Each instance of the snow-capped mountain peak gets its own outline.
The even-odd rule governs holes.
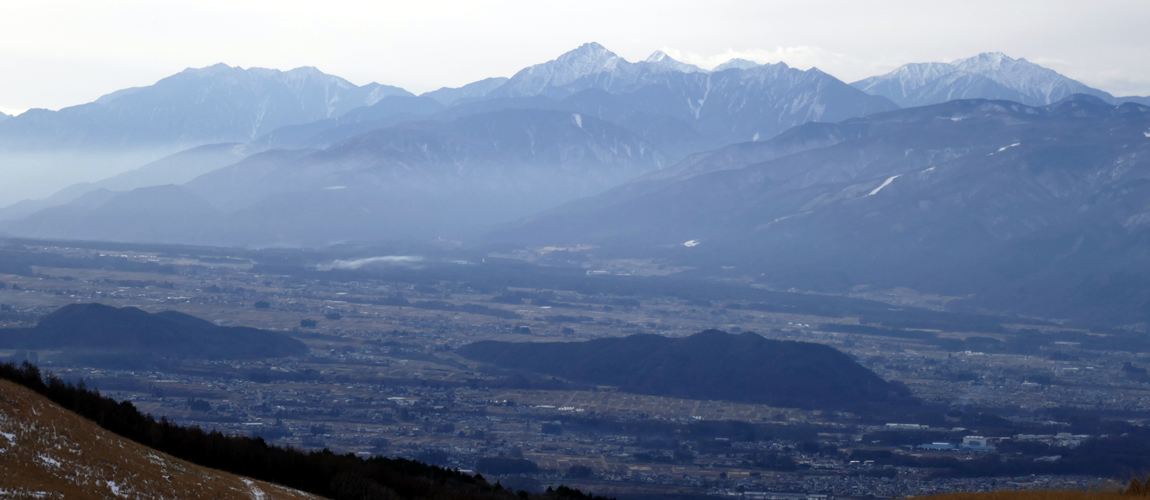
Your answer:
[[[676,60],[661,50],[657,50],[643,62],[656,70],[669,71],[675,71],[687,73],[702,72],[706,72],[703,69],[691,64],[686,63]]]
[[[1020,92],[1030,100],[1027,104],[1045,105],[1061,100],[1071,95],[1080,93],[1094,95],[1108,99],[1112,98],[1109,94],[1089,87],[1052,70],[1030,62],[1025,59],[1013,59],[1000,52],[983,53],[967,59],[955,61],[951,64],[959,70],[981,75],[1009,88]]]
[[[921,85],[956,71],[958,70],[952,65],[944,63],[911,63],[903,66],[895,70],[894,74],[901,82],[912,83]]]
[[[1092,95],[1109,102],[1114,98],[1103,91],[1092,88],[1049,69],[1022,58],[1012,58],[1001,52],[985,52],[969,58],[946,63],[915,63],[905,65],[889,73],[865,79],[851,85],[866,92],[886,97],[903,106],[916,106],[938,103],[960,98],[1006,99],[1033,106],[1047,105],[1078,93]]]
[[[562,86],[586,76],[614,70],[619,66],[632,64],[596,42],[589,42],[563,54],[551,61],[531,66],[521,70],[493,94],[501,96],[526,96],[537,95],[546,88]]]
[[[560,56],[556,60],[540,65],[533,66],[528,70],[544,66],[551,71],[555,77],[561,79],[571,79],[566,82],[553,82],[559,85],[589,74],[612,70],[621,63],[627,63],[624,59],[597,43],[591,42],[583,45]]]

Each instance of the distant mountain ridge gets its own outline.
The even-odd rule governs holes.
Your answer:
[[[0,125],[0,150],[24,150],[40,148],[77,148],[97,151],[125,147],[161,147],[184,148],[210,143],[246,141],[279,127],[333,117],[361,106],[370,105],[389,95],[413,95],[402,89],[373,83],[361,87],[311,67],[304,67],[286,71],[258,68],[245,69],[219,64],[209,67],[185,70],[148,86],[120,90],[103,96],[91,103],[64,108],[58,111],[32,109]]]
[[[664,155],[624,128],[592,117],[567,112],[509,109],[460,117],[456,120],[417,122],[376,129],[319,150],[270,150],[201,176],[183,186],[154,186],[123,193],[93,192],[64,205],[46,209],[19,220],[0,223],[4,231],[31,236],[113,240],[256,245],[320,245],[355,237],[362,239],[429,238],[473,234],[494,223],[514,219],[550,207],[553,203],[587,196],[667,165]]]
[[[33,109],[0,123],[0,206],[25,199],[39,199],[78,182],[95,182],[189,148],[216,143],[247,142],[276,128],[334,117],[393,95],[413,95],[400,88],[376,84],[360,86],[310,67],[283,71],[259,68],[246,69],[219,64],[209,67],[185,70],[148,86],[118,90],[89,103],[57,110]]]
[[[84,169],[101,164],[125,165],[131,158],[156,158],[160,151],[130,148],[236,139],[235,146],[220,141],[148,161],[145,167],[101,180],[73,185],[45,199],[25,202],[0,210],[0,230],[21,236],[191,243],[209,235],[224,244],[320,244],[366,238],[420,238],[467,234],[520,217],[565,211],[565,201],[588,205],[634,195],[690,177],[766,161],[847,140],[853,129],[825,125],[896,110],[900,104],[982,96],[1018,102],[1046,100],[1086,87],[1043,67],[994,52],[955,62],[908,65],[888,75],[849,85],[819,70],[733,59],[709,72],[657,51],[645,60],[630,62],[597,43],[586,43],[552,60],[525,68],[509,78],[490,78],[457,88],[443,88],[417,96],[396,88],[373,84],[360,87],[312,68],[281,71],[217,66],[181,72],[151,86],[114,92],[92,103],[55,112],[24,114],[0,124],[0,163],[55,181],[69,177],[38,162]],[[21,148],[102,145],[127,148],[105,156],[70,150],[30,159],[4,149],[7,140]],[[0,197],[25,190],[16,183],[0,183]],[[299,223],[288,223],[287,213],[295,213]]]
[[[1135,102],[1145,103],[1145,97],[1117,98],[1106,92],[1092,88],[1049,69],[1022,59],[1014,59],[999,52],[991,52],[948,63],[914,63],[905,65],[889,73],[868,78],[852,83],[852,86],[871,94],[886,97],[902,107],[913,107],[942,103],[950,100],[978,98],[1014,101],[1031,106],[1044,106],[1064,99],[1075,94],[1092,95],[1110,103]]]
[[[864,406],[909,401],[907,391],[882,379],[843,353],[825,345],[802,342],[771,340],[754,333],[730,334],[716,330],[709,330],[683,338],[672,338],[655,335],[633,335],[628,337],[596,339],[583,342],[556,342],[520,343],[484,341],[467,345],[456,351],[465,357],[510,369],[522,369],[584,383],[618,386],[621,390],[643,394],[705,400],[723,400],[786,407],[847,410]]]
[[[637,254],[661,255],[676,264],[719,272],[725,266],[756,277],[765,286],[841,292],[852,287],[909,288],[970,298],[967,305],[1051,317],[1071,314],[1080,318],[1135,322],[1145,320],[1150,257],[1143,239],[1149,237],[1145,184],[1150,175],[1150,108],[1131,103],[1114,107],[1093,96],[1078,95],[1038,109],[1006,101],[963,100],[872,115],[835,124],[806,124],[767,142],[728,146],[587,199],[579,200],[493,233],[488,241],[538,246],[600,245]],[[1113,288],[1108,300],[1087,291]]]
[[[13,178],[23,177],[21,189],[0,187],[0,199],[44,198],[67,186],[60,179],[99,182],[98,172],[120,173],[184,149],[212,143],[245,143],[250,154],[268,149],[324,148],[372,130],[418,120],[450,121],[468,115],[510,108],[567,111],[611,122],[634,132],[674,160],[691,153],[736,142],[768,138],[789,127],[812,120],[833,121],[896,108],[890,101],[861,92],[818,70],[799,71],[782,64],[762,65],[736,60],[713,73],[676,60],[659,50],[643,61],[629,62],[596,43],[587,43],[550,61],[526,68],[509,78],[489,78],[457,88],[442,88],[417,97],[401,89],[375,84],[360,87],[310,67],[285,71],[234,68],[221,64],[201,69],[189,69],[146,87],[119,90],[90,103],[57,111],[33,110],[0,124],[0,168]],[[71,197],[62,195],[26,207],[52,205]]]

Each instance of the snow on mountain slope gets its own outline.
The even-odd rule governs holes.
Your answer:
[[[1042,105],[1054,103],[1074,94],[1094,95],[1110,102],[1114,97],[1100,90],[1094,89],[1049,69],[1030,62],[1023,58],[1013,59],[1000,52],[980,54],[970,58],[952,62],[951,65],[958,70],[985,76],[1006,87],[1019,92],[1033,102],[1023,104]]]
[[[125,498],[148,499],[176,498],[279,499],[312,499],[313,495],[199,466],[150,449],[99,428],[96,424],[64,409],[26,388],[5,380],[0,382],[0,496],[22,498]]]
[[[403,89],[375,84],[359,86],[309,66],[286,71],[261,68],[243,68],[218,64],[203,68],[191,68],[163,79],[150,86],[124,89],[103,96],[93,102],[54,111],[36,109],[0,123],[0,151],[33,151],[43,149],[85,149],[98,151],[145,147],[183,149],[209,143],[245,141],[279,127],[335,117],[355,108],[373,104],[390,95],[413,95]]]
[[[491,93],[492,97],[517,97],[538,95],[549,87],[560,87],[586,76],[615,70],[620,64],[631,65],[624,59],[597,43],[591,42],[563,54],[554,60],[528,67],[518,72],[505,84]]]
[[[667,71],[674,71],[686,73],[702,72],[706,71],[694,65],[677,61],[662,51],[658,50],[648,57],[644,62],[654,68],[661,69]]]
[[[924,106],[964,98],[998,99],[1015,101],[1032,106],[1044,106],[1064,99],[1074,94],[1092,95],[1111,103],[1117,103],[1128,99],[1117,99],[1105,92],[1092,88],[1049,69],[1022,59],[1013,59],[1000,52],[994,52],[946,63],[915,63],[904,65],[889,73],[868,78],[851,84],[864,92],[885,97],[904,107]]]

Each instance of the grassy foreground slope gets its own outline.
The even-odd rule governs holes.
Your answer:
[[[296,499],[319,498],[303,492],[199,466],[153,450],[104,430],[91,421],[63,408],[31,390],[6,380],[0,381],[0,496],[48,498],[213,498]]]

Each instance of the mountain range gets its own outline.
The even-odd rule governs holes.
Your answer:
[[[791,126],[814,120],[838,120],[896,108],[886,99],[868,95],[818,70],[800,71],[783,65],[740,64],[716,73],[681,63],[660,52],[640,63],[630,63],[593,42],[503,80],[494,78],[456,89],[441,89],[419,97],[381,86],[357,87],[309,68],[280,73],[249,69],[258,76],[242,77],[244,70],[223,66],[186,71],[151,87],[113,94],[90,105],[95,112],[115,103],[127,117],[151,100],[186,101],[197,94],[241,96],[213,107],[220,113],[203,115],[242,121],[251,115],[245,95],[285,96],[283,79],[296,83],[294,96],[327,96],[326,100],[306,100],[298,113],[257,124],[214,137],[183,133],[180,140],[245,140],[198,147],[105,180],[72,186],[42,201],[21,203],[0,211],[6,233],[40,237],[260,245],[324,244],[354,238],[414,238],[475,235],[481,228],[520,217],[619,185],[635,176],[657,170],[694,152],[733,142],[766,139]],[[83,123],[68,120],[84,114],[69,109],[58,112],[57,121],[82,129]],[[253,154],[257,156],[220,170],[221,164]],[[189,130],[188,122],[168,130]],[[12,128],[34,136],[35,129]],[[152,125],[158,138],[165,127]],[[183,89],[184,97],[168,95]]]
[[[735,145],[700,155],[591,198],[579,200],[495,232],[490,240],[536,246],[599,245],[664,256],[677,264],[724,274],[721,268],[733,268],[767,286],[842,292],[860,289],[905,287],[955,296],[977,296],[968,302],[987,307],[1010,305],[1037,315],[1075,314],[1116,319],[1114,309],[1124,310],[1122,321],[1139,321],[1150,300],[1142,291],[1148,283],[1148,194],[1145,187],[1150,176],[1150,108],[1129,102],[1115,107],[1095,97],[1078,94],[1050,106],[1032,107],[1008,101],[962,100],[877,114],[833,124],[805,124],[766,142]]]
[[[1032,106],[1044,106],[1064,99],[1075,94],[1093,95],[1113,104],[1128,102],[1150,104],[1150,97],[1127,97],[1117,98],[1108,93],[1088,86],[1024,59],[1014,59],[1001,53],[983,53],[973,57],[948,63],[915,63],[904,65],[889,73],[854,82],[852,86],[871,94],[885,97],[902,107],[911,107],[942,103],[950,100],[975,98],[1013,101]]]
[[[427,121],[376,129],[321,150],[268,150],[183,184],[147,187],[120,193],[104,190],[92,191],[70,202],[3,224],[4,230],[35,237],[257,245],[296,244],[328,244],[354,236],[363,239],[432,238],[446,234],[470,234],[494,220],[510,220],[550,207],[556,202],[590,195],[668,164],[663,156],[629,131],[605,121],[566,112],[512,109],[468,116],[447,122]]]
[[[1143,153],[1150,130],[1141,98],[1112,96],[1023,59],[992,52],[949,63],[914,64],[849,85],[819,70],[733,60],[709,71],[656,52],[644,61],[629,62],[592,42],[506,77],[416,95],[376,83],[360,87],[308,67],[285,72],[217,66],[179,73],[148,87],[115,92],[92,103],[55,112],[31,111],[0,123],[0,159],[24,166],[6,174],[15,181],[27,170],[61,179],[60,170],[33,168],[56,160],[86,168],[107,159],[84,148],[106,148],[110,158],[155,156],[144,167],[70,186],[49,197],[0,209],[0,232],[18,236],[254,246],[327,245],[335,242],[443,238],[517,245],[594,245],[669,260],[703,273],[755,275],[761,286],[835,291],[902,286],[967,297],[954,306],[992,307],[1000,294],[1028,292],[1010,302],[1036,314],[1068,312],[1094,317],[1122,302],[1133,312],[1150,300],[1136,293],[1150,271],[1143,268]],[[1106,289],[1122,300],[1095,301]],[[19,181],[2,189],[25,189]]]

